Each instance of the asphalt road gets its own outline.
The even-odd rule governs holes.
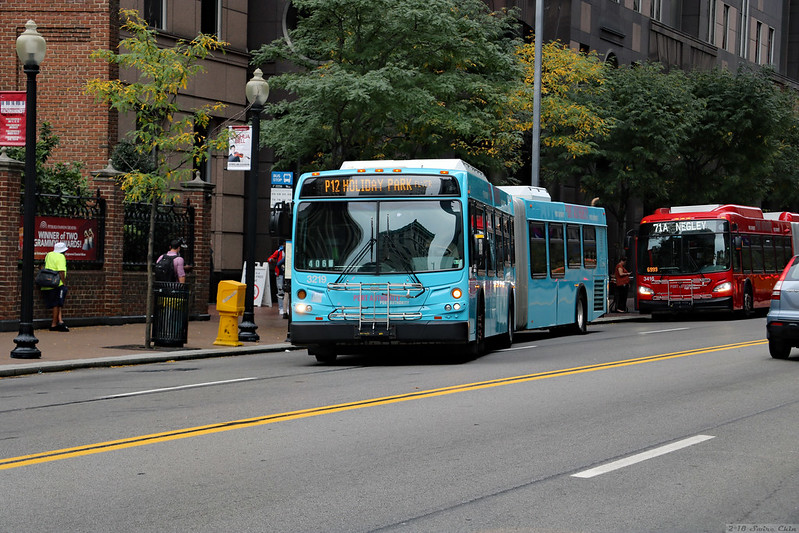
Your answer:
[[[713,317],[699,320],[649,321],[593,325],[585,336],[532,333],[517,336],[514,347],[459,365],[441,357],[442,350],[344,357],[325,367],[301,351],[38,375],[0,379],[0,532],[237,531],[314,532],[387,531],[420,532],[523,531],[738,531],[799,530],[799,397],[799,349],[787,362],[770,359],[765,341],[765,319],[734,320]]]

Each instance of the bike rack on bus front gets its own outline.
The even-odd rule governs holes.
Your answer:
[[[392,311],[391,304],[393,300],[397,301],[401,298],[414,298],[419,296],[426,288],[420,283],[332,283],[328,284],[328,290],[335,291],[357,292],[355,299],[358,305],[337,307],[327,316],[331,321],[338,320],[358,320],[358,334],[365,336],[384,336],[389,334],[392,319],[404,321],[421,319],[421,311]],[[377,308],[380,303],[385,303],[385,307]],[[379,324],[384,327],[378,329]],[[411,293],[418,290],[417,294]]]

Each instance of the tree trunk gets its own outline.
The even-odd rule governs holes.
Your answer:
[[[153,286],[153,269],[155,226],[155,217],[157,206],[157,200],[154,195],[151,201],[151,206],[149,222],[147,257],[147,279],[146,304],[145,337],[145,348],[152,349],[151,329],[154,303]]]

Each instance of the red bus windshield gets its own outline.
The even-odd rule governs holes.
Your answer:
[[[726,220],[691,220],[645,223],[640,226],[638,250],[638,272],[642,275],[671,275],[702,274],[729,270],[731,265],[731,256],[729,224]]]

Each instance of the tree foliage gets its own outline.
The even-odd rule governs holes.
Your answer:
[[[507,11],[491,12],[482,0],[294,0],[301,16],[289,42],[281,39],[264,46],[255,53],[254,64],[286,59],[299,69],[270,78],[271,87],[286,91],[290,97],[266,106],[273,119],[263,122],[262,143],[275,149],[281,167],[300,162],[308,168],[336,168],[346,159],[361,159],[459,156],[485,168],[512,167],[517,164],[520,138],[510,104],[519,83],[521,71],[513,50],[518,46],[515,18]]]
[[[216,149],[226,149],[227,136],[226,131],[214,138],[197,139],[194,130],[208,127],[212,114],[225,106],[217,103],[188,111],[178,106],[179,91],[186,89],[189,80],[205,70],[200,61],[226,44],[209,35],[201,34],[189,42],[179,40],[172,48],[160,48],[155,33],[135,10],[120,10],[123,20],[122,29],[132,35],[121,41],[118,52],[111,50],[99,50],[92,53],[92,57],[138,73],[138,80],[130,83],[119,80],[92,79],[88,82],[87,91],[99,101],[122,113],[135,113],[136,128],[128,133],[128,140],[140,157],[152,159],[152,166],[143,170],[141,165],[126,171],[120,179],[127,198],[131,201],[161,199],[166,195],[171,185],[180,179],[190,177],[193,162],[199,163],[207,157],[209,147]]]
[[[47,164],[51,156],[60,143],[60,137],[54,133],[50,122],[42,122],[40,126],[39,135],[36,145],[36,189],[38,193],[58,195],[81,196],[85,197],[89,195],[88,182],[81,172],[83,165],[79,162]],[[38,205],[46,210],[48,205],[65,204],[72,202],[70,198],[39,198]],[[25,161],[25,148],[10,148],[6,151],[8,156],[21,161]]]
[[[606,134],[611,121],[599,113],[595,101],[606,78],[606,68],[595,52],[583,55],[556,41],[542,45],[540,129],[542,145],[554,149],[553,152],[565,152],[572,157],[594,153],[596,149],[595,139]],[[527,131],[533,127],[534,69],[534,43],[527,43],[516,51],[524,66],[524,84],[519,95],[520,129]]]

